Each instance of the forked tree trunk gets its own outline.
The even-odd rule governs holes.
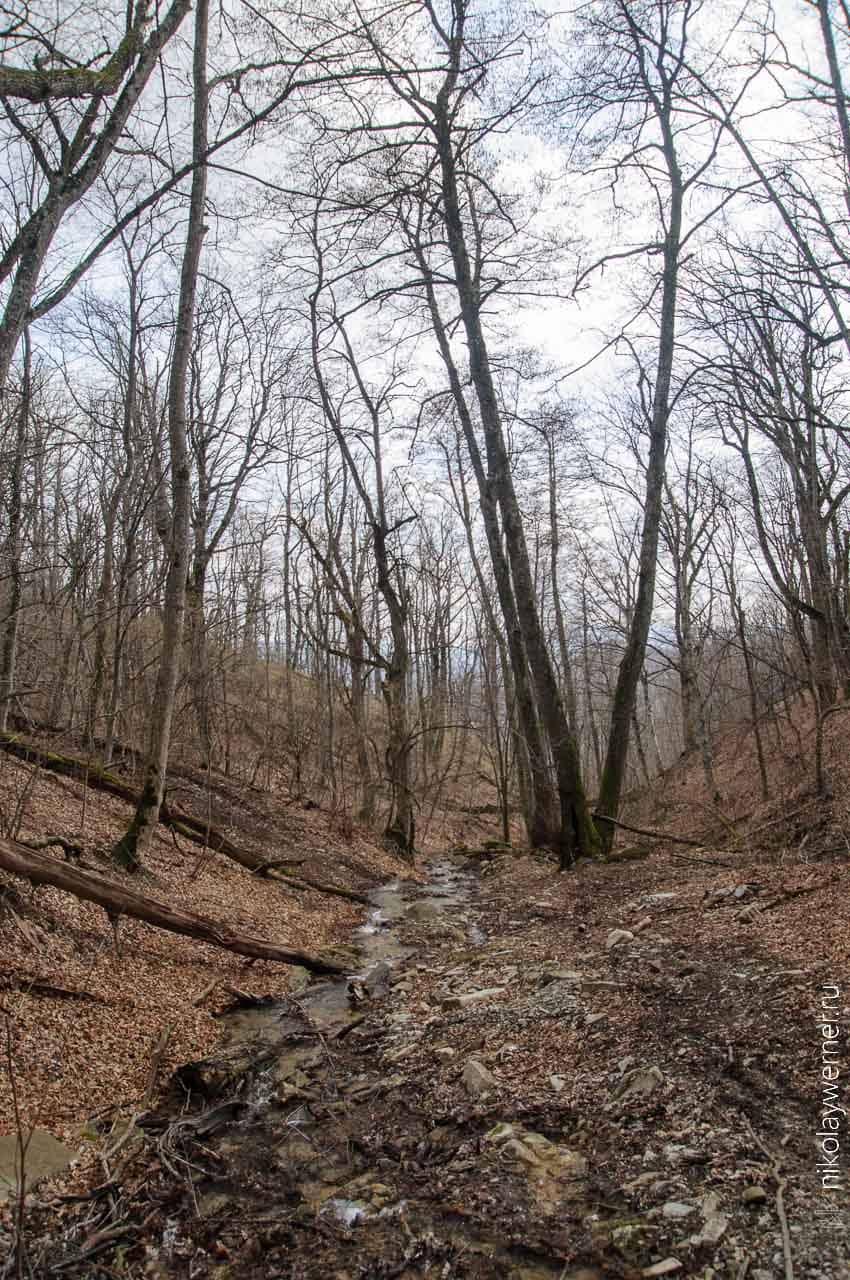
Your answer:
[[[664,481],[672,375],[675,346],[677,294],[682,230],[684,187],[671,126],[668,102],[667,113],[659,119],[663,140],[663,151],[670,183],[669,219],[664,242],[660,331],[650,426],[650,441],[646,475],[636,600],[614,691],[606,756],[599,787],[598,810],[601,814],[617,818],[627,766],[631,721],[635,706],[638,683],[643,669],[653,609]],[[598,828],[604,851],[609,852],[617,830],[613,824],[602,822]]]
[[[478,487],[479,501],[504,627],[504,649],[511,662],[503,661],[504,670],[512,673],[518,725],[522,741],[523,763],[527,766],[521,790],[525,792],[524,810],[529,841],[533,848],[554,847],[557,842],[557,798],[548,767],[548,756],[529,672],[527,656],[501,531],[496,500],[487,479],[471,416],[421,245],[416,237],[411,236],[412,245],[423,274],[431,319]],[[475,551],[467,493],[460,468],[458,475],[464,524],[468,546],[484,602],[488,602],[488,592]],[[501,633],[493,616],[492,625],[502,648]]]
[[[452,42],[452,62],[433,106],[443,202],[442,214],[452,261],[462,324],[468,345],[470,374],[476,395],[484,437],[488,468],[487,484],[499,507],[518,621],[536,694],[537,706],[555,767],[560,814],[556,845],[562,870],[581,856],[594,856],[599,844],[585,796],[577,748],[541,622],[521,513],[518,503],[482,324],[480,299],[465,238],[452,133],[450,103],[458,79],[460,55],[464,45],[463,26],[459,20]]]

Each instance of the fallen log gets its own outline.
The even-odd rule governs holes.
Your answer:
[[[283,865],[299,865],[304,859],[269,859],[236,846],[222,833],[207,823],[172,807],[164,801],[160,808],[159,821],[192,842],[220,853],[257,875],[275,879],[295,889],[308,887],[326,895],[335,896],[364,905],[369,905],[369,899],[363,895],[302,876],[294,877],[279,870]],[[47,751],[12,734],[4,733],[0,735],[0,749],[17,758],[33,763],[46,770],[81,781],[87,786],[114,796],[135,807],[140,797],[129,785],[108,771],[100,769],[77,757]],[[50,837],[57,843],[61,843],[58,837]]]
[[[97,995],[82,989],[64,987],[24,974],[14,974],[3,972],[0,976],[0,985],[8,984],[11,988],[22,991],[25,995],[32,995],[61,999],[71,999],[104,1004],[110,1003],[105,997]]]
[[[591,815],[596,822],[605,822],[617,828],[633,834],[656,840],[699,849],[712,849],[717,847],[704,841],[677,836],[671,833],[637,827],[625,823],[610,816],[593,811]],[[733,855],[733,851],[721,848],[718,852]],[[726,864],[715,864],[722,866]]]
[[[191,937],[248,957],[301,966],[314,973],[336,975],[346,973],[345,966],[334,961],[231,931],[224,924],[145,896],[113,880],[78,869],[42,853],[0,837],[0,869],[25,878],[36,884],[47,884],[103,907],[111,916],[127,915],[171,932]]]
[[[326,895],[337,896],[349,901],[368,906],[372,905],[370,899],[366,896],[357,892],[337,887],[301,874],[293,875],[278,868],[270,872],[273,878],[289,884],[296,888],[309,888]]]
[[[80,781],[91,788],[111,795],[134,807],[138,804],[139,794],[134,788],[109,771],[100,768],[81,758],[46,750],[14,734],[4,733],[0,735],[0,749],[16,758],[35,764],[48,771]],[[160,810],[160,821],[193,842],[222,853],[249,869],[262,874],[263,857],[237,848],[220,832],[206,822],[176,809],[164,802]]]

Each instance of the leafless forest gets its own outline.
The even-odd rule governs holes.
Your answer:
[[[658,795],[683,759],[699,778],[702,820],[723,823],[729,799],[719,744],[745,735],[756,805],[776,804],[786,783],[769,764],[779,742],[818,802],[831,799],[824,739],[842,733],[850,673],[850,156],[850,8],[844,0],[598,0],[564,8],[472,0],[309,0],[290,6],[279,0],[0,0],[0,740],[5,758],[93,782],[125,804],[123,822],[80,871],[86,816],[48,832],[26,823],[31,773],[9,780],[0,803],[0,869],[104,905],[114,921],[144,898],[159,823],[265,876],[276,849],[250,854],[214,805],[214,795],[274,796],[288,813],[322,812],[345,839],[361,832],[410,869],[417,853],[483,840],[552,855],[550,873],[614,855],[629,796]],[[190,888],[181,932],[203,939]],[[182,799],[178,766],[192,774],[193,804]],[[635,811],[644,827],[662,826],[652,806]],[[319,973],[307,936],[294,950]]]

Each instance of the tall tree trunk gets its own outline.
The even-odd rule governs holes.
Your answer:
[[[409,739],[407,703],[407,684],[410,666],[410,659],[407,635],[407,613],[405,604],[393,581],[386,542],[388,531],[385,524],[377,522],[372,523],[379,589],[389,611],[392,642],[392,649],[382,682],[382,694],[387,712],[388,736],[386,751],[387,770],[391,793],[391,805],[385,828],[385,837],[402,856],[412,861],[415,850],[414,798],[411,783],[411,743]]]
[[[513,679],[517,716],[524,746],[523,754],[527,767],[526,823],[530,844],[537,849],[557,844],[557,797],[549,774],[548,755],[529,671],[528,660],[500,526],[497,504],[487,478],[468,405],[435,294],[433,282],[420,244],[414,239],[412,245],[423,273],[432,325],[447,375],[478,487],[480,508],[500,607],[504,621],[505,639]],[[475,552],[465,485],[461,466],[459,472],[463,518],[468,544],[484,602],[490,597]],[[493,621],[494,631],[501,634]]]
[[[210,680],[207,630],[204,600],[206,585],[206,562],[204,556],[196,557],[187,585],[186,608],[188,639],[189,682],[201,756],[202,767],[208,769],[212,768],[212,727],[210,709]]]
[[[751,724],[755,740],[761,787],[762,798],[766,801],[770,798],[770,792],[760,722],[757,693],[753,663],[746,631],[745,613],[740,598],[733,596],[732,605],[737,627],[744,662],[750,709]]]
[[[113,860],[127,870],[137,870],[145,846],[156,826],[164,792],[182,650],[190,540],[191,497],[190,466],[187,439],[187,384],[199,266],[205,229],[204,221],[207,170],[203,159],[207,147],[208,115],[207,53],[209,0],[197,0],[193,60],[193,156],[196,162],[192,178],[186,243],[183,257],[174,343],[168,390],[168,430],[170,454],[171,506],[168,573],[166,578],[163,617],[162,649],[153,703],[150,743],[142,794],[130,826],[113,850]]]
[[[32,392],[32,353],[29,329],[24,332],[24,357],[20,404],[16,413],[17,426],[13,458],[9,476],[9,523],[6,553],[6,568],[9,585],[7,601],[7,614],[4,622],[0,658],[0,732],[6,732],[15,683],[20,611],[23,594],[22,550],[23,502],[23,477]]]
[[[628,756],[630,727],[639,682],[645,658],[653,609],[665,469],[665,461],[676,328],[676,314],[684,193],[684,187],[669,117],[670,104],[666,103],[667,111],[660,118],[665,162],[670,182],[670,211],[664,243],[660,330],[650,428],[650,442],[644,499],[636,600],[613,697],[606,755],[599,788],[598,811],[615,819],[618,815]],[[608,853],[614,841],[615,829],[612,823],[599,823],[599,830],[604,850]]]

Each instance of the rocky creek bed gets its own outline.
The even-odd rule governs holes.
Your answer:
[[[812,967],[797,966],[737,921],[755,891],[741,876],[717,890],[717,872],[681,875],[674,864],[583,869],[571,877],[555,877],[551,865],[506,855],[485,866],[459,855],[432,860],[426,884],[395,881],[372,893],[373,906],[352,939],[350,979],[317,983],[297,974],[292,993],[234,1007],[227,1015],[227,1036],[219,1053],[179,1071],[164,1104],[108,1136],[104,1181],[81,1200],[35,1204],[29,1252],[45,1275],[355,1280],[362,1277],[509,1277],[515,1280],[592,1280],[674,1276],[831,1280],[850,1277],[849,1233],[824,1229],[814,1169],[815,1089],[810,1072]]]

